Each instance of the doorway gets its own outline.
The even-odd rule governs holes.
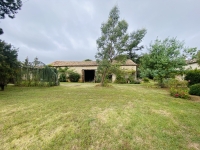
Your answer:
[[[84,82],[94,82],[95,76],[95,70],[84,70]]]

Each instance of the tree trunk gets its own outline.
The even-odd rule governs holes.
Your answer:
[[[163,78],[161,77],[159,82],[161,82],[159,84],[161,88],[164,88]]]
[[[5,85],[4,84],[0,84],[1,90],[4,91],[4,87]]]
[[[107,71],[108,68],[106,68],[102,76],[101,83],[101,84],[99,85],[104,86],[105,79]]]

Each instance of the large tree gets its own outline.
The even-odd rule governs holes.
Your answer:
[[[17,54],[17,49],[15,48],[10,44],[5,43],[4,41],[0,40],[0,84],[1,90],[4,90],[4,86],[10,81],[8,80],[13,80],[15,77],[17,73],[17,69],[19,69],[20,64],[17,59],[18,53]]]
[[[119,21],[119,10],[117,6],[115,6],[110,12],[107,22],[102,24],[101,27],[101,35],[102,36],[97,39],[97,54],[95,55],[97,63],[99,64],[98,71],[99,74],[101,74],[101,86],[104,86],[106,76],[107,76],[110,71],[116,64],[117,63],[113,64],[113,61],[117,58],[119,58],[116,60],[120,63],[124,62],[126,58],[125,57],[116,57],[120,55],[123,56],[127,56],[125,55],[121,55],[123,54],[129,50],[131,50],[139,44],[133,42],[135,42],[137,38],[136,37],[136,33],[140,32],[139,31],[131,33],[132,34],[127,34],[128,24],[125,20],[123,20]],[[147,30],[143,29],[141,30],[145,35],[146,31]]]
[[[0,19],[4,19],[7,14],[9,18],[14,18],[16,13],[17,13],[17,11],[21,8],[22,4],[22,1],[20,0],[0,0]],[[3,31],[0,27],[0,34],[3,34]]]
[[[189,57],[190,54],[195,54],[196,48],[186,48],[184,47],[184,43],[179,41],[175,38],[166,38],[164,41],[156,39],[154,43],[150,44],[149,51],[149,52],[142,57],[140,67],[141,74],[143,77],[148,76],[152,76],[157,78],[161,86],[163,85],[163,79],[170,77],[171,74],[183,71],[186,64],[186,57]]]

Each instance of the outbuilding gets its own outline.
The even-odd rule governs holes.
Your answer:
[[[56,61],[49,64],[53,67],[59,68],[63,68],[68,67],[68,68],[73,70],[81,75],[80,83],[81,82],[93,82],[95,79],[95,77],[98,65],[96,61]],[[134,75],[135,78],[136,76],[136,74],[137,64],[132,61],[133,60],[128,59],[125,63],[121,65],[121,69],[129,70],[135,72]],[[112,81],[114,82],[116,78],[115,74],[112,74]]]

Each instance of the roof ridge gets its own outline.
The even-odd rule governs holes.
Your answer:
[[[70,66],[68,67],[73,66],[98,66],[98,65],[96,61],[55,61],[50,64],[50,65],[59,67]],[[132,61],[133,60],[127,59],[124,65],[125,66],[133,66],[138,65]]]

